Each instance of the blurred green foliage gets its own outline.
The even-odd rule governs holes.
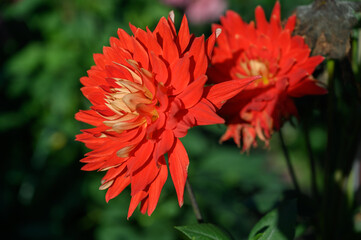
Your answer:
[[[182,236],[172,227],[197,223],[186,195],[184,207],[179,208],[174,188],[169,178],[162,192],[157,208],[151,217],[141,215],[137,210],[130,220],[126,219],[130,195],[129,190],[125,190],[122,194],[107,204],[104,198],[105,193],[98,190],[102,173],[80,171],[81,165],[79,161],[87,150],[82,144],[74,141],[74,136],[86,126],[74,120],[74,114],[80,109],[85,109],[90,105],[81,94],[79,80],[93,64],[92,54],[101,52],[103,46],[107,46],[109,38],[116,35],[117,28],[122,28],[129,32],[128,23],[144,28],[148,25],[152,30],[160,18],[167,15],[171,8],[157,1],[137,0],[132,1],[112,0],[106,1],[64,0],[60,1],[24,0],[15,1],[5,0],[0,3],[0,103],[0,123],[2,162],[0,177],[1,194],[0,198],[1,226],[14,239],[97,239],[102,240],[125,239],[177,239]],[[246,239],[254,224],[281,199],[285,190],[292,188],[279,145],[277,134],[273,137],[270,150],[259,148],[248,154],[241,154],[231,141],[219,146],[218,139],[225,130],[225,126],[209,126],[194,129],[182,140],[190,156],[189,179],[193,187],[205,220],[227,228],[238,239]],[[309,192],[309,172],[304,137],[299,129],[286,124],[285,135],[303,190]],[[228,7],[239,12],[246,21],[252,20],[256,5],[262,5],[269,16],[275,0],[231,0]],[[313,149],[317,157],[321,159],[326,143],[325,129],[323,125],[312,124],[310,135]],[[297,6],[311,1],[292,1],[281,1],[283,17],[289,16]],[[210,24],[191,26],[191,31],[198,35],[210,33]],[[320,122],[321,116],[316,107],[310,121]],[[180,22],[182,11],[176,9],[176,24]]]

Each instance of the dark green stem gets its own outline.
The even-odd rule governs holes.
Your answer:
[[[284,141],[283,135],[281,130],[280,128],[279,134],[282,147],[283,151],[286,161],[288,169],[289,172],[295,189],[298,194],[300,194],[300,189],[295,173],[293,166],[290,159],[289,153]]]
[[[305,136],[306,146],[309,158],[309,162],[311,170],[311,184],[312,196],[315,198],[313,199],[317,199],[319,195],[316,180],[316,167],[315,160],[313,156],[312,150],[310,142],[309,130],[307,120],[305,120],[304,125],[304,130]]]
[[[190,184],[188,180],[186,182],[186,187],[191,203],[194,213],[199,224],[204,222],[199,207],[195,198],[195,196]]]

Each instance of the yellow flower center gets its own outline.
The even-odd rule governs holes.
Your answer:
[[[260,84],[267,85],[270,83],[271,74],[269,73],[269,69],[266,63],[262,61],[253,59],[252,60],[246,61],[241,62],[240,65],[244,73],[236,73],[237,78],[244,78],[252,76],[263,76],[254,82],[256,86]]]
[[[156,103],[153,95],[144,85],[142,77],[128,68],[126,68],[132,75],[134,81],[123,79],[114,79],[119,87],[112,89],[113,93],[108,94],[105,105],[116,114],[109,117],[103,116],[108,120],[103,123],[112,128],[114,131],[119,132],[135,128],[147,123],[147,118],[152,122],[156,121],[159,117],[159,115],[156,109]],[[150,75],[146,77],[151,77],[151,73],[148,72],[144,74]]]

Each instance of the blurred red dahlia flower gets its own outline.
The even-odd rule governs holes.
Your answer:
[[[218,45],[214,50],[208,74],[211,82],[216,83],[224,82],[233,79],[240,79],[258,75],[263,76],[251,84],[242,92],[227,102],[218,113],[226,120],[227,130],[220,141],[224,141],[233,138],[238,147],[243,146],[243,151],[248,150],[252,145],[256,147],[256,136],[267,144],[273,130],[279,130],[284,120],[288,119],[292,115],[297,116],[297,111],[292,98],[312,94],[324,94],[328,91],[319,85],[311,75],[318,64],[323,61],[323,56],[316,56],[310,57],[310,50],[301,36],[292,36],[296,20],[296,15],[290,17],[284,27],[281,26],[280,13],[280,5],[277,0],[272,13],[270,22],[266,22],[265,13],[259,5],[255,11],[256,25],[252,22],[248,24],[244,22],[238,14],[232,11],[227,11],[226,16],[221,18],[221,25],[214,24],[212,29],[221,28],[223,32],[217,40]]]
[[[80,161],[86,163],[82,170],[91,171],[95,170],[107,171],[102,180],[101,190],[107,189],[106,202],[115,197],[123,191],[127,186],[131,184],[131,199],[128,215],[128,219],[141,202],[141,212],[151,214],[157,205],[161,190],[168,176],[168,171],[165,154],[168,154],[168,165],[178,197],[179,205],[183,205],[183,195],[189,161],[186,150],[179,139],[185,135],[191,126],[214,124],[225,122],[215,112],[229,98],[233,97],[253,79],[242,81],[237,80],[204,87],[207,77],[205,73],[209,62],[208,58],[212,50],[219,31],[214,32],[205,43],[204,36],[196,37],[190,35],[186,16],[183,19],[177,35],[173,21],[174,17],[172,11],[168,19],[162,18],[153,32],[148,29],[143,30],[130,25],[134,36],[130,36],[122,29],[118,30],[118,38],[110,38],[110,47],[104,47],[103,54],[94,54],[95,65],[88,72],[88,77],[81,78],[81,82],[84,86],[81,90],[93,105],[90,110],[79,111],[76,115],[76,119],[95,126],[95,128],[83,130],[76,138],[92,150]]]

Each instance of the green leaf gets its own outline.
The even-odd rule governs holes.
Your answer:
[[[175,228],[184,234],[188,239],[195,240],[228,240],[232,239],[230,236],[218,227],[212,224],[194,224],[196,225],[180,226],[176,226]]]
[[[296,200],[291,200],[278,208],[270,212],[263,217],[254,227],[251,231],[249,236],[249,240],[290,240],[294,239],[295,234],[296,218],[297,211]]]

